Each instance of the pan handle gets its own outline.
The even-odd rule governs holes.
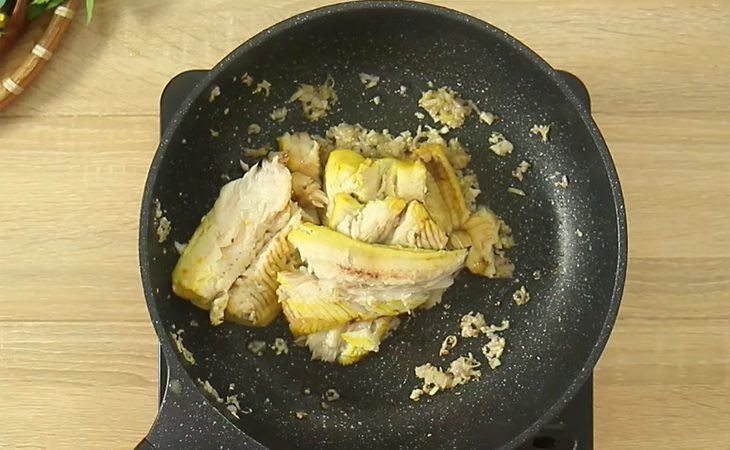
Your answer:
[[[591,101],[589,93],[585,85],[578,77],[571,73],[567,71],[563,70],[556,70],[563,78],[570,88],[590,113],[591,109]]]
[[[151,444],[146,437],[133,449],[136,450],[154,450],[157,448]]]
[[[158,413],[150,430],[134,449],[137,450],[200,449],[211,448],[211,438],[215,440],[215,448],[250,450],[266,450],[265,446],[243,433],[218,409],[205,397],[183,366],[182,362],[171,347],[163,346],[164,350],[161,354],[167,362],[168,372],[166,379],[160,381],[164,389],[162,401]]]
[[[148,433],[137,445],[133,450],[152,450],[176,448],[205,448],[203,436],[185,432],[197,429],[196,425],[211,421],[215,422],[221,419],[217,411],[206,404],[205,398],[202,396],[177,359],[171,365],[168,358],[160,347],[159,354],[161,369],[159,383],[159,396],[160,406],[156,417]]]

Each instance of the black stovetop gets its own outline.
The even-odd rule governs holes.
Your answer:
[[[515,450],[593,450],[593,379],[591,375],[580,390],[557,417],[536,435],[520,446]],[[201,70],[183,72],[171,80],[163,91],[160,103],[160,127],[162,132],[185,97],[206,72]],[[165,360],[160,350],[159,355],[159,383],[158,388],[159,402],[162,402],[168,382],[168,368]],[[590,102],[587,91],[582,83],[570,73],[563,73],[567,82],[589,108]]]

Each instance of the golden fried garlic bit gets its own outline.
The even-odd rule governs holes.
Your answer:
[[[310,121],[315,122],[326,116],[328,112],[337,102],[338,98],[334,88],[334,79],[329,74],[324,83],[319,86],[315,86],[307,84],[302,84],[296,92],[290,98],[289,102],[300,101],[304,117]]]
[[[429,90],[423,93],[419,101],[419,106],[426,110],[433,120],[438,123],[442,123],[451,128],[459,128],[464,122],[467,116],[471,115],[472,109],[468,102],[458,97],[458,94],[448,87],[443,87],[436,90]]]
[[[410,393],[410,398],[415,401],[418,401],[422,395],[426,394],[432,396],[439,392],[448,390],[453,388],[481,378],[481,363],[470,353],[466,356],[462,356],[452,361],[446,371],[429,363],[416,367],[415,372],[416,377],[423,380],[423,386],[415,389]]]
[[[489,149],[499,156],[505,156],[511,154],[514,148],[513,144],[508,140],[504,136],[502,133],[493,131],[488,139],[490,144]]]

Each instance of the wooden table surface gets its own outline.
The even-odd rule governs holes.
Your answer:
[[[209,67],[252,34],[291,15],[330,2],[319,0],[211,0],[202,12],[198,0],[107,0],[97,2],[96,15],[88,28],[79,19],[38,82],[0,116],[0,436],[0,449],[129,449],[144,435],[156,415],[156,341],[141,292],[136,253],[138,209],[147,169],[158,142],[158,100],[164,84],[180,70]],[[568,68],[584,80],[592,93],[594,114],[616,161],[626,197],[630,234],[629,274],[619,319],[595,377],[595,448],[600,449],[730,449],[730,57],[730,5],[727,1],[663,2],[658,0],[568,1],[445,0],[438,2],[484,19],[516,36],[559,68]]]

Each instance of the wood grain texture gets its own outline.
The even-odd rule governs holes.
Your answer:
[[[75,23],[48,67],[32,87],[0,117],[0,407],[0,449],[128,449],[146,432],[155,414],[156,341],[141,294],[136,255],[137,213],[146,171],[157,144],[158,102],[163,85],[175,74],[186,69],[209,67],[240,43],[262,29],[293,14],[332,2],[317,0],[210,0],[203,15],[194,0],[99,1],[91,27]],[[476,15],[513,34],[558,67],[571,70],[585,81],[592,95],[595,116],[616,161],[626,197],[630,235],[630,261],[626,292],[617,325],[596,373],[596,448],[613,450],[670,448],[680,450],[730,448],[730,249],[730,102],[730,3],[702,0],[690,4],[647,0],[603,2],[564,1],[446,0],[437,3]]]

